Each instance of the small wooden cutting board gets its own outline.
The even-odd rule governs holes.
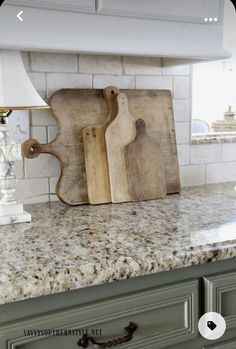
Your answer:
[[[83,131],[83,135],[84,149],[86,172],[88,194],[90,204],[99,204],[111,202],[111,196],[109,176],[107,156],[105,137],[105,132],[110,123],[113,121],[117,114],[117,95],[119,92],[119,88],[111,86],[104,89],[104,96],[108,104],[109,114],[105,122],[99,125],[86,127]]]
[[[166,182],[167,194],[180,193],[180,181],[178,161],[174,119],[171,92],[167,90],[122,90],[127,95],[129,103],[129,109],[135,120],[141,118],[145,121],[148,135],[154,142],[156,141],[161,144],[165,175]]]
[[[58,126],[58,132],[56,138],[48,144],[40,144],[36,139],[31,139],[25,142],[22,146],[22,152],[25,157],[30,158],[35,158],[42,153],[46,153],[51,154],[59,160],[61,171],[60,177],[57,183],[56,190],[57,195],[60,200],[71,205],[76,205],[88,202],[85,165],[82,133],[83,129],[89,125],[101,124],[105,121],[108,114],[108,106],[105,100],[103,90],[83,89],[63,89],[54,93],[49,101],[53,114]]]
[[[131,142],[135,137],[136,133],[135,124],[135,120],[130,113],[128,107],[128,100],[126,95],[122,93],[117,95],[118,109],[118,113],[115,119],[107,128],[105,135],[107,151],[109,171],[110,184],[111,190],[111,194],[112,202],[117,203],[122,202],[131,201],[131,197],[129,189],[128,180],[125,161],[124,150],[125,146]]]
[[[129,185],[132,201],[138,201],[162,198],[166,196],[166,190],[164,169],[160,144],[151,140],[146,133],[146,125],[144,120],[140,118],[136,122],[136,127],[137,133],[134,141],[125,147],[125,155],[126,163]]]

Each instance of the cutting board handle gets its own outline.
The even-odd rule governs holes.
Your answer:
[[[127,94],[121,93],[120,92],[117,96],[118,108],[120,113],[129,113],[128,103],[128,99],[126,95]]]
[[[119,93],[119,89],[115,86],[109,86],[103,89],[104,96],[108,104],[110,105],[110,102],[111,96],[114,96],[118,94]]]
[[[137,134],[138,136],[138,134],[141,135],[146,135],[146,125],[145,121],[141,118],[140,118],[138,119],[137,119],[135,123]]]
[[[21,147],[23,156],[27,158],[31,158],[32,159],[37,157],[42,153],[51,153],[52,149],[50,145],[51,144],[40,144],[37,140],[33,139],[29,139],[29,140],[23,143]]]

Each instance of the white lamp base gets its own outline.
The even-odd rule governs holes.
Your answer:
[[[17,203],[15,196],[15,189],[16,179],[13,170],[13,166],[16,161],[22,159],[21,150],[21,144],[15,144],[14,140],[10,138],[8,134],[10,130],[9,125],[0,123],[0,225],[14,224],[16,223],[31,222],[31,216],[28,212],[24,211],[22,203]],[[1,117],[1,110],[0,115]],[[3,115],[4,118],[4,112]]]
[[[27,213],[29,212],[24,211],[23,206],[22,204],[18,204],[14,205],[7,205],[9,206],[0,205],[0,225],[11,224],[27,222],[31,222],[31,214]]]

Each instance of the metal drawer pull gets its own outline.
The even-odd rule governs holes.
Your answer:
[[[84,334],[82,338],[78,341],[77,345],[83,348],[87,348],[90,342],[98,347],[96,348],[99,349],[100,349],[112,347],[131,341],[133,338],[133,333],[137,330],[138,326],[135,323],[131,322],[130,322],[128,326],[124,328],[127,331],[127,335],[123,336],[125,337],[120,337],[116,339],[111,340],[107,342],[100,342],[102,343],[97,342],[91,337],[90,337],[86,334]]]

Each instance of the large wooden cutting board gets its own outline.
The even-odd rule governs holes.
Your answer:
[[[167,90],[121,90],[128,96],[129,108],[130,112],[135,119],[141,118],[145,121],[148,135],[152,140],[160,143],[163,159],[167,194],[178,193],[180,192],[180,181],[178,161],[176,141],[175,128],[171,92]]]
[[[146,130],[146,125],[143,119],[138,119],[136,122],[136,137],[133,142],[125,147],[125,156],[128,178],[129,185],[132,201],[138,201],[162,198],[166,196],[166,191],[163,161],[161,153],[160,143],[152,141],[147,135]]]
[[[106,146],[105,137],[105,132],[110,123],[113,121],[117,114],[117,95],[119,92],[118,88],[114,87],[110,87],[105,89],[104,93],[108,104],[108,108],[110,112],[105,122],[99,125],[86,127],[83,131],[84,150],[88,192],[89,202],[93,204],[98,204],[111,202],[111,195],[108,166]]]
[[[54,141],[48,144],[40,144],[37,140],[31,139],[25,142],[22,146],[23,155],[28,158],[34,158],[43,153],[48,153],[54,155],[59,160],[61,169],[61,174],[56,187],[56,193],[60,200],[71,205],[75,205],[88,202],[88,197],[86,179],[84,153],[82,132],[84,128],[90,125],[102,124],[106,119],[109,113],[108,109],[108,105],[104,97],[103,90],[85,89],[64,89],[58,91],[52,95],[49,103],[52,109],[53,115],[57,122],[58,128],[58,133]]]
[[[135,121],[129,111],[128,107],[128,103],[127,96],[121,92],[117,97],[118,107],[118,113],[116,117],[112,123],[108,126],[105,134],[107,151],[111,192],[111,196],[112,202],[117,203],[122,202],[131,201],[131,197],[128,182],[124,152],[124,147],[128,144],[134,139],[136,134],[135,125]]]

